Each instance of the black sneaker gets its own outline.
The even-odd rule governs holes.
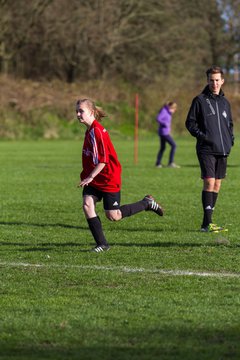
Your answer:
[[[152,195],[147,195],[142,199],[145,201],[147,201],[148,205],[148,209],[147,207],[146,211],[152,211],[156,213],[157,215],[162,216],[163,216],[163,210],[161,206],[156,202]]]
[[[107,251],[111,248],[109,246],[105,245],[98,245],[91,250],[91,251],[99,253],[102,252]]]

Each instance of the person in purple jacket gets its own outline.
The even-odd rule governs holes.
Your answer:
[[[166,148],[166,143],[168,143],[169,144],[171,148],[170,152],[169,157],[168,167],[175,168],[180,168],[180,166],[175,164],[174,161],[174,157],[176,149],[176,144],[171,135],[170,136],[171,130],[171,126],[172,116],[175,112],[177,109],[177,104],[174,102],[168,102],[161,108],[156,118],[157,121],[159,125],[158,133],[160,140],[160,148],[157,155],[156,166],[158,168],[162,168],[162,160],[163,154]]]

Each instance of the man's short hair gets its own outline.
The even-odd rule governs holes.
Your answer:
[[[213,74],[217,74],[220,73],[222,78],[224,77],[224,73],[221,67],[217,66],[213,66],[209,68],[206,72],[207,77],[208,79],[209,75]]]

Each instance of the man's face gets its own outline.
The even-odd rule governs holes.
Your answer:
[[[224,82],[224,80],[221,76],[221,73],[216,73],[218,74],[210,74],[208,77],[208,83],[210,91],[215,95],[218,95]]]

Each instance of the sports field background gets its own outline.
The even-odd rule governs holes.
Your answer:
[[[123,168],[122,204],[139,200],[150,192],[165,207],[165,216],[161,218],[150,212],[145,212],[117,223],[113,223],[104,218],[101,203],[97,208],[112,250],[102,254],[96,254],[89,251],[94,244],[82,212],[81,190],[77,188],[81,166],[81,141],[42,141],[0,142],[1,184],[0,243],[1,293],[0,324],[0,359],[116,359],[167,359],[240,359],[240,299],[239,176],[240,164],[238,135],[229,160],[228,175],[222,186],[213,220],[229,229],[227,234],[204,234],[199,232],[202,217],[201,200],[202,183],[195,153],[195,140],[189,136],[176,138],[177,145],[176,162],[181,165],[180,169],[155,169],[154,164],[159,142],[157,137],[139,141],[139,160],[137,166],[133,160],[133,140],[113,139]],[[168,147],[163,162],[167,163]]]

